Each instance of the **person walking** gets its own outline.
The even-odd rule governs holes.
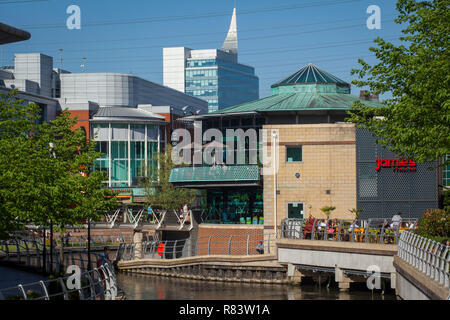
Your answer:
[[[183,209],[183,218],[185,223],[190,223],[190,221],[188,217],[189,209],[187,204],[184,204]]]

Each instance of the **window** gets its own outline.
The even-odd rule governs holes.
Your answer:
[[[286,162],[301,162],[302,160],[302,146],[286,146]]]
[[[291,203],[288,203],[287,206],[287,217],[290,218],[304,218],[304,207],[303,203],[295,202]]]

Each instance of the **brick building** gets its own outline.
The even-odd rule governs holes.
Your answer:
[[[427,170],[436,163],[417,165],[413,159],[400,159],[389,151],[375,144],[375,140],[368,131],[355,128],[354,124],[345,122],[347,112],[356,100],[371,106],[381,106],[376,96],[367,96],[363,91],[359,97],[350,94],[350,84],[313,65],[309,64],[283,80],[273,85],[271,96],[208,114],[185,117],[183,121],[201,121],[203,140],[208,129],[214,128],[222,132],[223,147],[215,149],[218,161],[212,166],[206,164],[176,168],[172,172],[170,180],[176,186],[203,190],[202,217],[199,231],[203,236],[223,234],[242,234],[245,229],[248,235],[258,234],[263,227],[265,234],[274,233],[284,218],[298,218],[312,216],[322,218],[327,217],[320,209],[325,206],[335,206],[330,218],[351,219],[355,217],[349,210],[354,208],[362,209],[361,218],[382,217],[389,218],[400,211],[407,217],[419,217],[427,208],[438,208],[438,193],[439,175],[437,170]],[[229,145],[230,137],[226,135],[227,129],[255,129],[258,135],[257,151],[269,159],[261,164],[250,162],[250,135],[238,137]],[[242,164],[229,164],[226,154],[232,148],[235,152],[239,147],[239,139],[244,139],[246,163]]]

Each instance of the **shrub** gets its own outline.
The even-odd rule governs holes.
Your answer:
[[[425,211],[424,215],[420,219],[417,226],[415,233],[425,237],[450,237],[450,212],[445,210],[439,209],[430,209]]]
[[[332,206],[325,206],[319,209],[326,215],[327,219],[329,219],[332,211],[336,209],[336,207]]]

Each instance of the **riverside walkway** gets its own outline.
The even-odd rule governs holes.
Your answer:
[[[319,284],[332,277],[342,291],[349,291],[351,283],[362,282],[368,284],[371,279],[385,279],[396,292],[399,298],[410,299],[403,289],[412,285],[419,291],[414,297],[437,299],[445,299],[450,296],[449,287],[449,277],[450,255],[449,248],[424,238],[419,239],[411,232],[412,228],[405,228],[401,225],[396,229],[389,226],[384,219],[378,219],[351,221],[335,221],[333,228],[324,228],[324,221],[315,220],[285,219],[277,238],[272,234],[266,234],[260,238],[236,239],[236,236],[210,236],[206,239],[194,238],[171,241],[166,240],[142,241],[120,245],[118,269],[125,272],[220,281],[243,281],[300,284],[303,278],[311,278]],[[407,261],[415,263],[419,270],[411,271],[410,266],[406,266]],[[415,271],[419,271],[420,277],[411,276]],[[263,248],[264,254],[258,251],[259,245]],[[421,281],[418,289],[416,281],[419,277]]]

